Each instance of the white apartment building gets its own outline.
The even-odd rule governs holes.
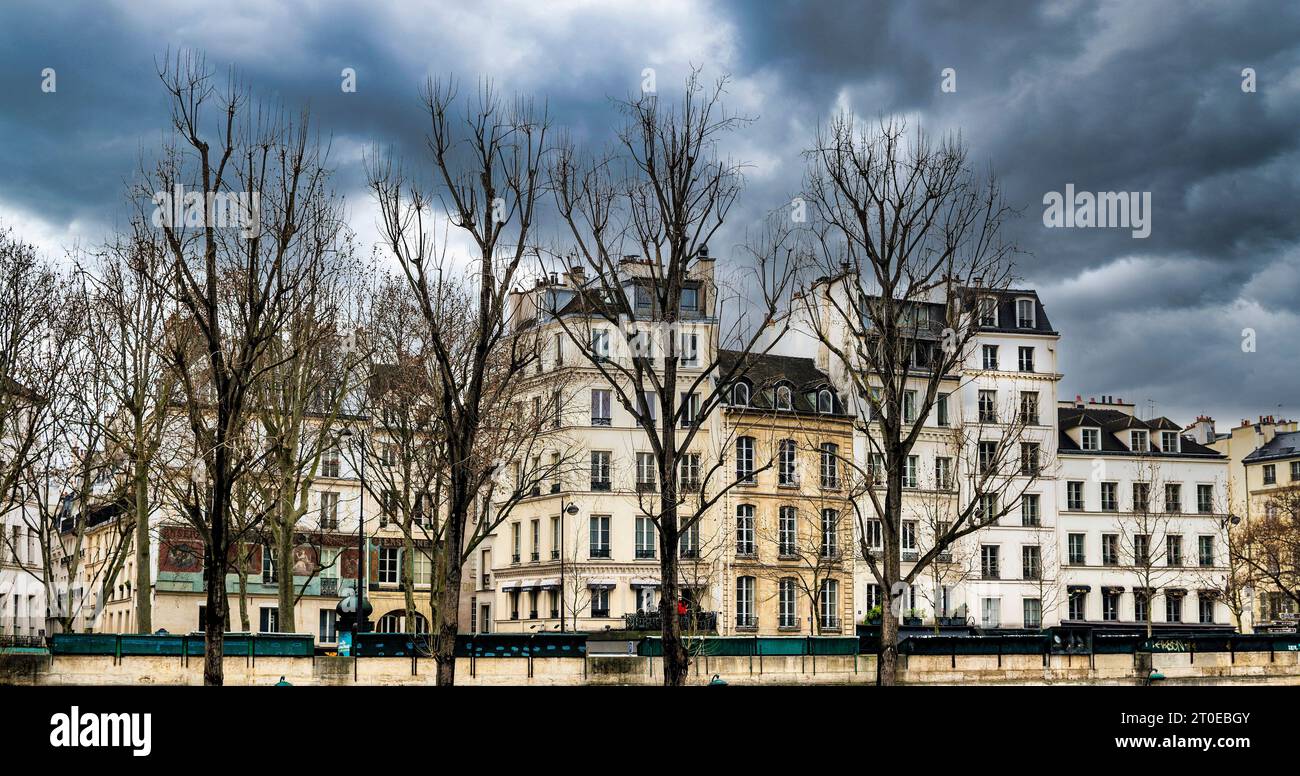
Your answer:
[[[1063,545],[1060,581],[1065,597],[1063,621],[1156,623],[1177,627],[1193,624],[1235,624],[1221,599],[1228,569],[1226,538],[1229,518],[1227,491],[1228,466],[1226,457],[1183,434],[1179,425],[1163,417],[1139,419],[1133,404],[1105,395],[1098,401],[1062,401],[1058,408],[1060,473],[1058,533]]]
[[[31,636],[43,636],[48,634],[46,592],[42,577],[42,555],[38,537],[30,526],[38,524],[36,520],[23,518],[23,506],[9,510],[0,526],[6,533],[5,541],[0,544],[0,635]]]

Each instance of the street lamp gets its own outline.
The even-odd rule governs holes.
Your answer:
[[[560,632],[564,632],[566,628],[565,601],[565,544],[566,528],[564,524],[564,514],[575,516],[580,512],[577,505],[571,501],[566,507],[562,499],[561,504],[560,529],[560,589],[559,594],[560,616]]]

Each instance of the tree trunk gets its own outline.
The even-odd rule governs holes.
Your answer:
[[[251,632],[251,624],[249,618],[247,603],[247,581],[248,573],[242,562],[238,568],[237,576],[238,578],[238,588],[239,612],[242,632]]]
[[[459,551],[454,547],[448,546],[440,556],[446,560],[445,583],[440,593],[440,600],[435,614],[437,625],[435,647],[435,659],[437,667],[437,686],[453,686],[455,681],[455,644],[458,631],[459,603],[462,569],[459,562],[453,562],[446,558],[453,553],[459,558]]]
[[[293,541],[293,522],[282,521],[278,531],[274,532],[276,540],[276,556],[275,567],[277,572],[278,614],[278,631],[290,633],[296,632],[295,613],[295,593],[293,569],[294,564]]]
[[[152,632],[151,600],[152,592],[148,492],[148,479],[147,462],[138,459],[135,466],[135,481],[134,485],[135,497],[135,596],[137,632],[141,634],[148,634]]]
[[[899,620],[890,610],[882,613],[881,624],[880,643],[878,655],[878,686],[894,686],[897,682]]]
[[[680,595],[678,572],[679,531],[677,521],[675,498],[666,487],[661,504],[662,509],[660,538],[661,552],[661,590],[660,605],[664,676],[663,680],[664,686],[684,686],[689,672],[689,656],[682,638],[681,624],[677,606]]]
[[[224,559],[219,559],[208,549],[208,569],[205,631],[204,686],[222,686],[224,682],[224,629],[227,613],[227,598],[224,585],[227,568],[227,564]]]

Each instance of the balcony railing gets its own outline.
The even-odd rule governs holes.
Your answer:
[[[636,559],[653,559],[655,556],[655,550],[652,548],[637,548],[635,551],[635,555]]]
[[[682,631],[697,631],[717,632],[717,612],[709,611],[698,611],[678,616]],[[662,619],[659,611],[630,613],[624,616],[624,626],[626,630],[643,631],[657,631],[662,630]]]
[[[320,594],[323,596],[338,596],[338,578],[320,578]]]
[[[591,481],[591,491],[606,492],[611,491],[611,483],[607,480],[603,481]]]
[[[742,614],[738,613],[736,616],[736,628],[740,630],[756,630],[758,626],[758,620],[757,616],[750,614]]]
[[[607,417],[591,417],[591,426],[611,426],[611,418]]]

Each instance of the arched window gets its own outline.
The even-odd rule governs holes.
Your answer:
[[[817,405],[819,413],[828,414],[832,413],[834,409],[833,395],[830,390],[822,389],[817,393]]]
[[[749,406],[750,400],[750,387],[748,383],[744,382],[737,382],[732,389],[732,404],[741,407]]]
[[[792,389],[787,385],[779,385],[776,390],[776,407],[780,410],[792,410]]]

